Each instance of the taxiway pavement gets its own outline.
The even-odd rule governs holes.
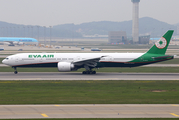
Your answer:
[[[68,104],[64,105],[59,104],[61,105],[0,105],[0,119],[11,119],[11,118],[15,119],[24,118],[178,118],[179,116],[179,105],[171,104]]]
[[[98,72],[97,74],[83,74],[79,72],[67,72],[63,73],[57,72],[20,72],[17,74],[12,73],[14,72],[0,72],[0,80],[179,80],[179,73],[109,73],[101,72],[103,73]]]

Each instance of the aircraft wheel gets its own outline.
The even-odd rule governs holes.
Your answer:
[[[96,71],[92,71],[92,74],[96,74]]]
[[[96,74],[96,71],[83,71],[82,74]]]
[[[14,70],[14,74],[17,74],[19,72],[15,71]]]

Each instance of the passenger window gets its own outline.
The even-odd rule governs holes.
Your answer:
[[[68,60],[73,60],[73,58],[68,58]]]
[[[62,60],[67,60],[67,58],[62,58]]]

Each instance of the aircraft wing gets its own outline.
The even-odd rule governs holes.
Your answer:
[[[3,42],[9,42],[7,43],[13,44],[14,41],[5,41]]]
[[[93,68],[97,65],[97,61],[98,63],[100,59],[104,57],[107,57],[105,56],[101,56],[99,57],[89,58],[75,61],[73,61],[73,64],[77,66],[82,66],[85,65],[83,66],[93,67]]]

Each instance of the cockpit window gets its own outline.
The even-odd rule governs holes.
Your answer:
[[[5,58],[7,60],[10,58]]]

